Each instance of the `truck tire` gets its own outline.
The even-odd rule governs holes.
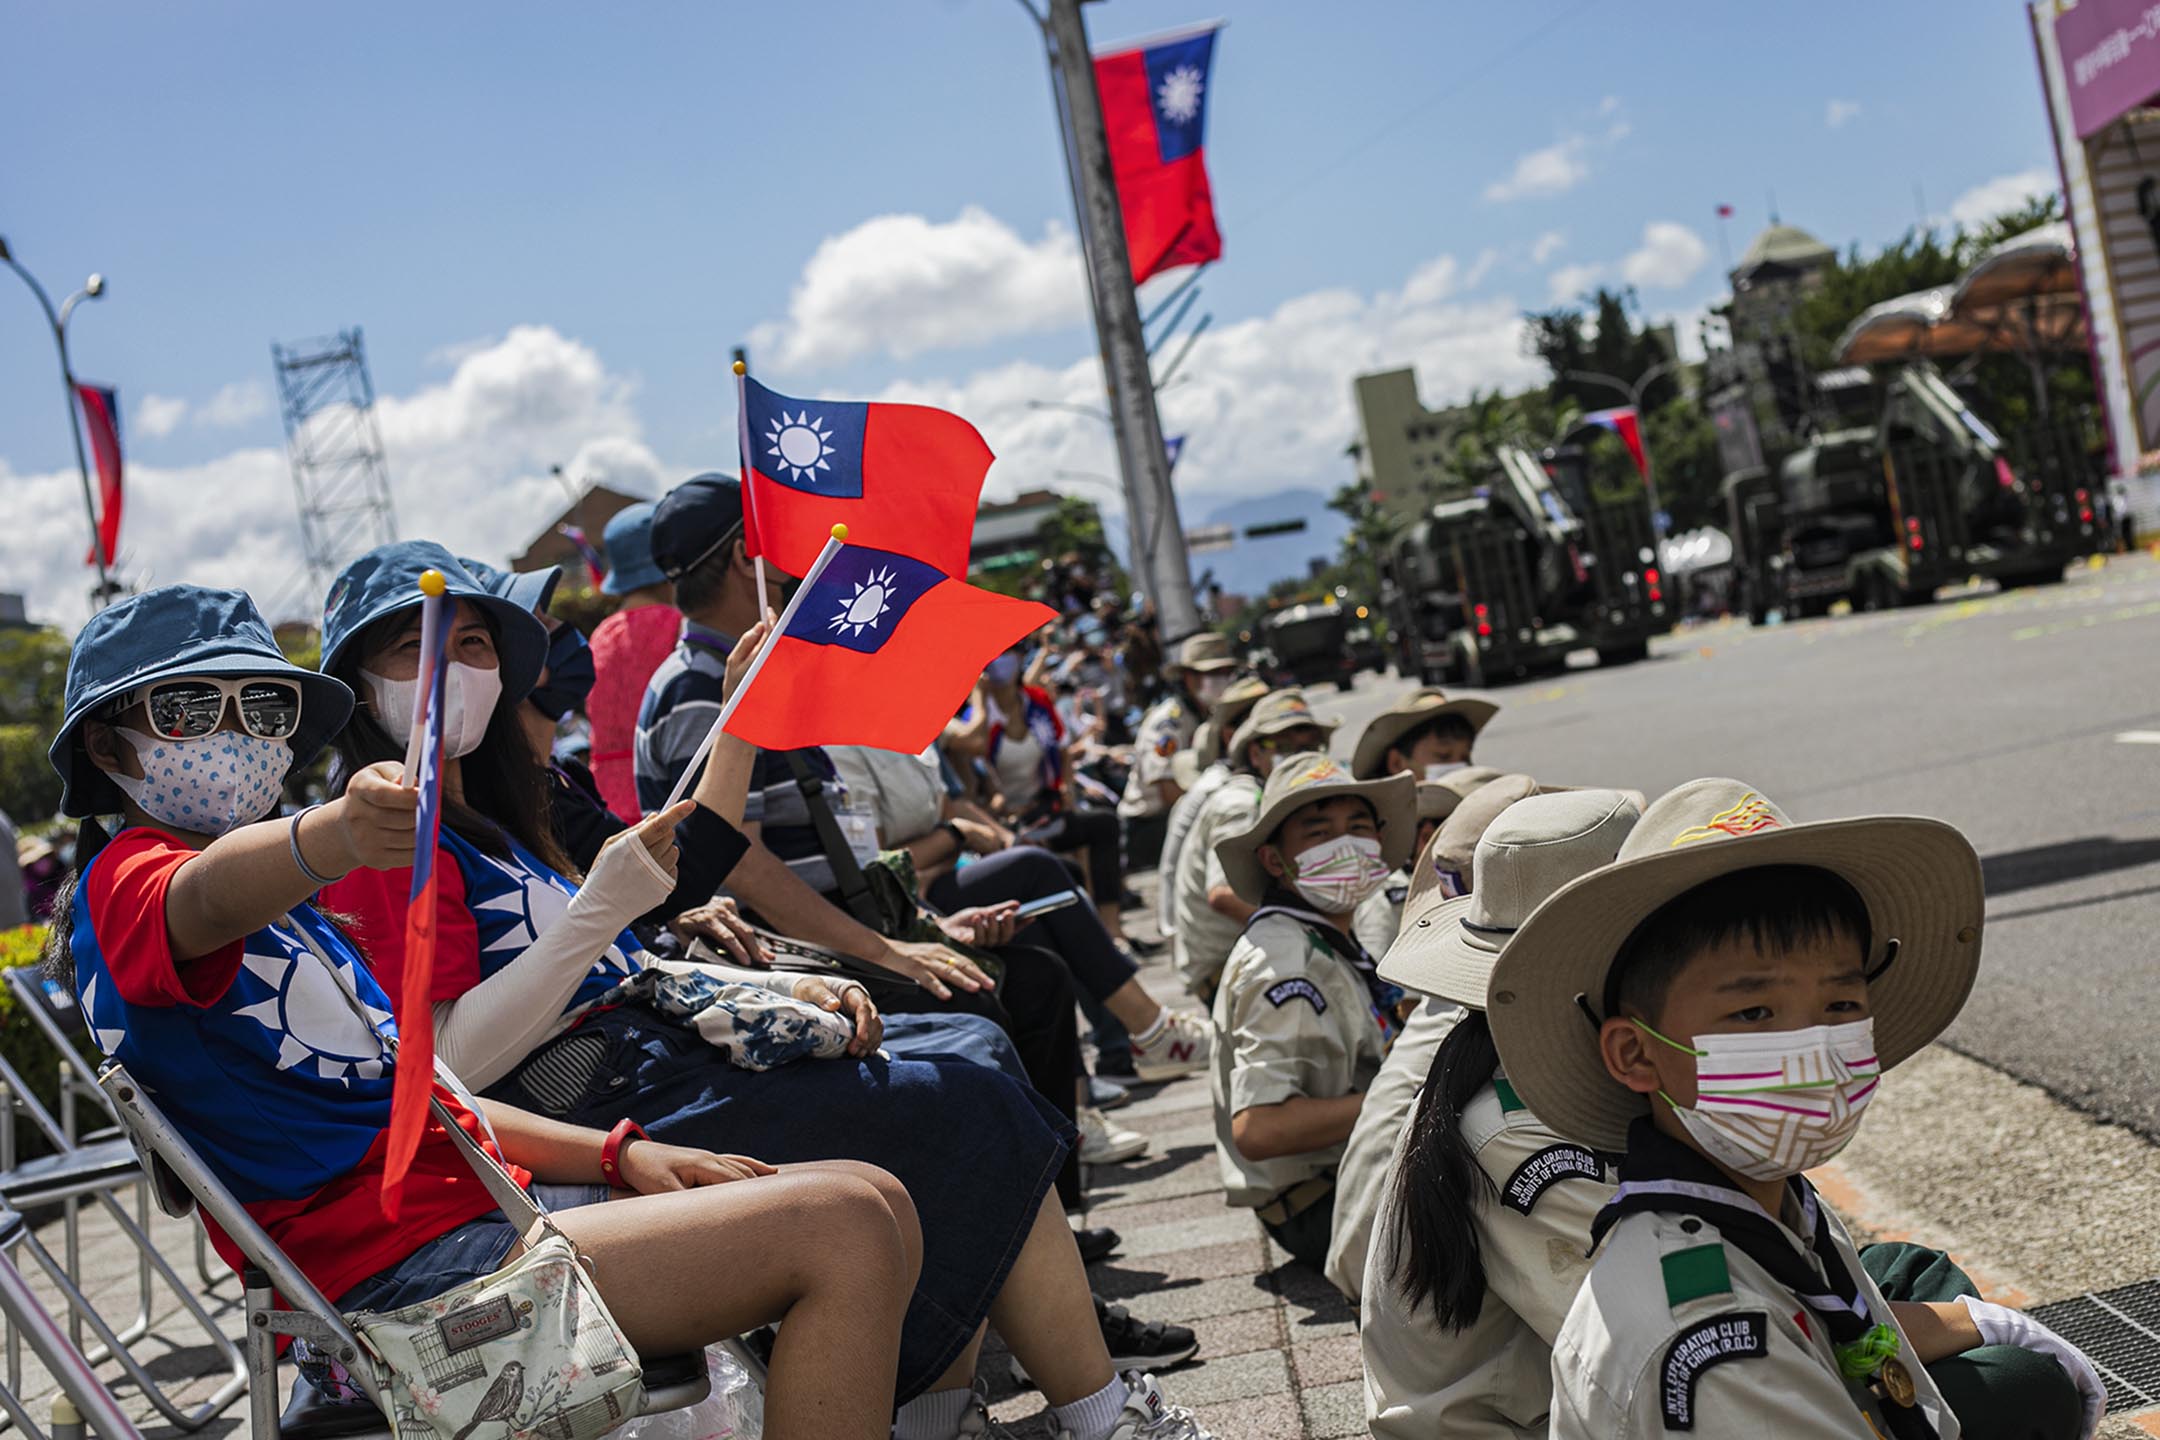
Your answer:
[[[1485,669],[1475,641],[1466,636],[1458,636],[1452,647],[1456,676],[1460,684],[1473,689],[1486,687],[1487,682]]]
[[[1349,692],[1355,689],[1355,679],[1354,675],[1338,677],[1337,682],[1338,690],[1342,692]]]
[[[1601,667],[1615,667],[1645,661],[1649,656],[1649,641],[1639,640],[1632,643],[1598,649],[1597,653]]]

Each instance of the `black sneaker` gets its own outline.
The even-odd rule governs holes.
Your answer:
[[[1198,1350],[1197,1336],[1189,1327],[1136,1320],[1125,1307],[1106,1303],[1099,1295],[1094,1299],[1098,1319],[1114,1370],[1166,1369],[1190,1359]],[[1011,1374],[1015,1385],[1030,1386],[1034,1384],[1016,1355],[1011,1359]]]
[[[1122,1239],[1114,1229],[1104,1228],[1075,1228],[1074,1233],[1077,1246],[1084,1265],[1091,1265],[1106,1258],[1117,1250]]]

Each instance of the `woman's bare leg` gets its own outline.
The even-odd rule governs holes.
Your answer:
[[[830,1162],[784,1168],[774,1176],[578,1208],[554,1217],[591,1263],[600,1294],[636,1349],[658,1354],[698,1349],[767,1323],[784,1320],[769,1368],[765,1398],[766,1434],[776,1440],[822,1437],[881,1440],[889,1435],[901,1322],[919,1270],[920,1232],[899,1182],[872,1167]]]
[[[1102,1390],[1114,1376],[1077,1246],[1054,1193],[1045,1196],[1029,1235],[991,1309],[991,1320],[1051,1405],[1069,1404]]]

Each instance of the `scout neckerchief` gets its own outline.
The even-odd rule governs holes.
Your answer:
[[[1932,1440],[1936,1433],[1923,1412],[1912,1404],[1911,1377],[1898,1359],[1899,1331],[1886,1318],[1874,1316],[1867,1295],[1848,1271],[1832,1235],[1826,1209],[1805,1177],[1795,1174],[1786,1182],[1800,1210],[1802,1230],[1811,1236],[1814,1265],[1790,1241],[1789,1232],[1696,1151],[1657,1129],[1650,1117],[1639,1117],[1630,1126],[1627,1152],[1620,1165],[1621,1185],[1592,1223],[1593,1248],[1613,1225],[1630,1213],[1692,1214],[1716,1226],[1724,1240],[1766,1270],[1778,1284],[1798,1297],[1825,1327],[1842,1376],[1853,1381],[1879,1381],[1891,1402],[1881,1407],[1896,1440]]]
[[[1352,967],[1367,989],[1372,1016],[1382,1033],[1384,1045],[1390,1045],[1398,1028],[1397,1008],[1404,997],[1404,991],[1378,977],[1376,963],[1353,934],[1337,926],[1335,922],[1314,910],[1282,901],[1283,889],[1271,885],[1261,905],[1246,922],[1247,930],[1264,917],[1279,914],[1301,921],[1326,950]]]

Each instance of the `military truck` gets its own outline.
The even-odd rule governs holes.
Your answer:
[[[1331,599],[1293,605],[1267,615],[1259,625],[1267,656],[1264,672],[1272,686],[1307,686],[1331,681],[1344,691],[1352,688],[1357,664],[1347,640],[1350,619],[1341,606]]]
[[[1438,503],[1396,539],[1381,559],[1382,597],[1400,672],[1433,683],[1492,684],[1562,669],[1570,652],[1591,647],[1605,664],[1624,664],[1647,657],[1650,638],[1669,629],[1673,613],[1656,560],[1649,506],[1642,485],[1594,486],[1582,451],[1569,445],[1534,454],[1520,446],[1501,446],[1485,481],[1463,496]]]
[[[1975,577],[1993,579],[2006,588],[2059,582],[2069,561],[2105,546],[2082,415],[2046,421],[2007,442],[1983,421],[1933,364],[1914,361],[1878,376],[1860,368],[1815,377],[1817,406],[1804,442],[1769,465],[1738,468],[1722,482],[1742,609],[1759,625],[1773,609],[1792,619],[1822,614],[1841,598],[1863,610],[1927,603],[1939,588]],[[1745,421],[1745,415],[1723,412],[1717,421],[1723,429]]]

